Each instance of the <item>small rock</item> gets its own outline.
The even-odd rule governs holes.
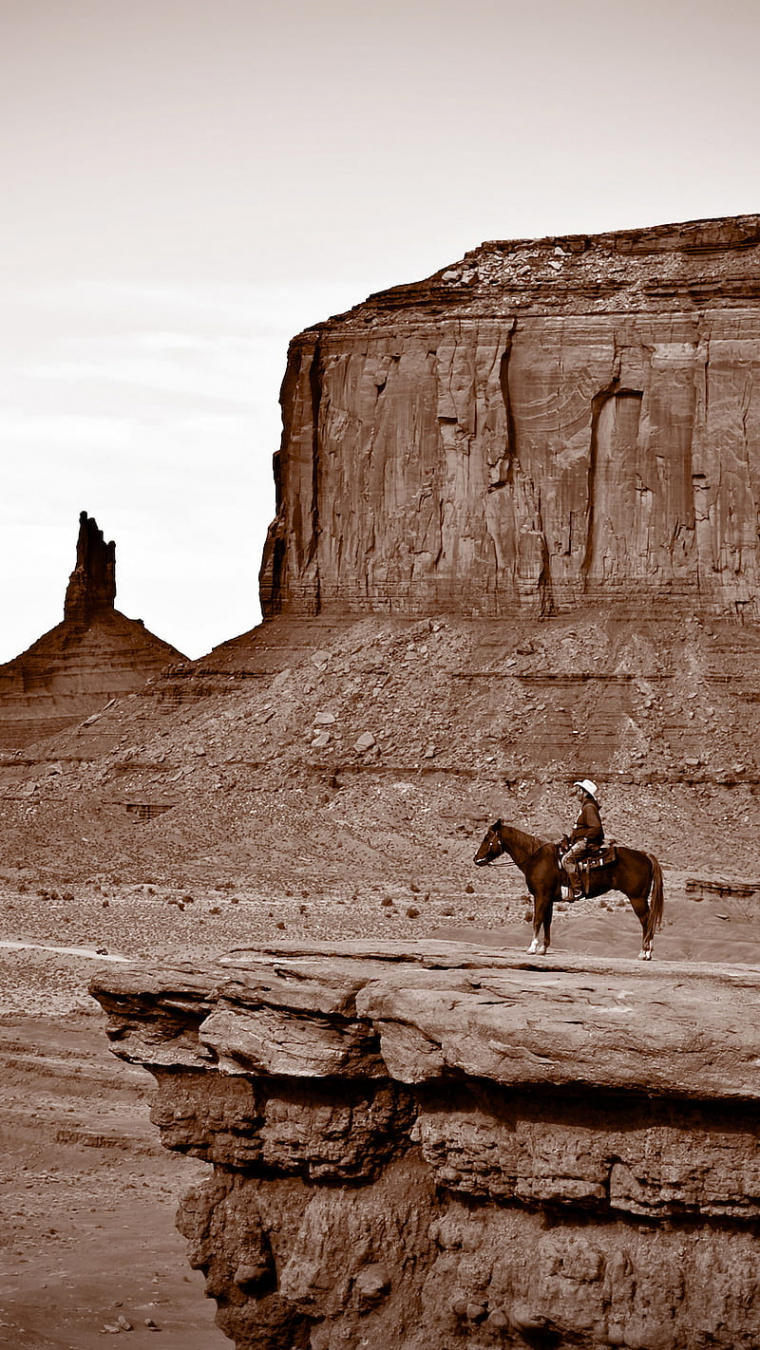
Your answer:
[[[469,894],[473,894],[475,890],[474,885],[469,881],[464,887],[465,893]]]
[[[128,1331],[134,1330],[133,1326],[125,1316],[120,1315],[118,1319],[118,1324],[121,1330]]]
[[[472,1321],[478,1321],[485,1317],[488,1308],[482,1303],[471,1301],[466,1305],[466,1317]]]
[[[520,1332],[535,1332],[545,1328],[547,1320],[543,1314],[534,1312],[528,1304],[523,1302],[515,1302],[510,1311],[510,1321],[512,1326]]]
[[[329,712],[318,712],[314,719],[314,724],[325,726],[331,725],[335,723],[336,719],[335,715]]]
[[[354,750],[358,752],[363,752],[371,748],[375,745],[375,736],[368,731],[363,733],[359,736],[354,744]]]
[[[357,1276],[354,1287],[356,1292],[363,1303],[373,1303],[386,1295],[391,1287],[390,1275],[385,1267],[378,1263],[373,1263],[364,1267]]]
[[[407,907],[406,913],[407,917],[411,918],[415,918],[419,916],[420,912],[418,908],[414,906]]]

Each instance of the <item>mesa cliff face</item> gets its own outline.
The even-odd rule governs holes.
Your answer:
[[[445,943],[366,943],[241,951],[208,968],[110,968],[90,986],[108,1014],[116,1054],[150,1068],[159,1084],[152,1115],[168,1147],[211,1161],[214,1176],[184,1200],[179,1221],[219,1308],[218,1324],[241,1350],[460,1350],[502,1346],[650,1350],[752,1350],[760,1316],[760,1175],[756,1145],[760,1119],[759,972],[754,968],[655,966],[567,957],[547,967],[516,955]]]
[[[753,216],[591,236],[486,243],[429,281],[385,292],[293,340],[282,392],[283,439],[275,460],[278,512],[269,533],[260,579],[263,612],[387,611],[402,614],[449,612],[467,615],[551,614],[599,601],[757,616],[760,611],[760,217]]]

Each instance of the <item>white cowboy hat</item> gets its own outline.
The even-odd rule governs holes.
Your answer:
[[[597,785],[590,779],[576,780],[573,785],[581,788],[589,795],[596,800],[598,790]]]

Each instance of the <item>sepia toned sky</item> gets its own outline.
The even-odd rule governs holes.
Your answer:
[[[60,620],[66,581],[74,563],[79,510],[87,510],[117,547],[117,607],[193,657],[258,622],[257,571],[273,504],[271,457],[279,442],[278,396],[289,336],[387,286],[424,277],[486,239],[604,230],[760,210],[760,83],[757,76],[760,6],[753,0],[431,0],[110,0],[0,0],[0,448],[0,662],[11,658]]]

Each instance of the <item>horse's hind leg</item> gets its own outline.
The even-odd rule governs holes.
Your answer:
[[[644,896],[629,896],[630,902],[641,924],[642,930],[642,948],[639,954],[639,960],[652,960],[653,942],[651,936],[647,936],[649,916],[649,910],[648,897]]]
[[[551,895],[536,893],[533,898],[534,909],[533,918],[533,939],[528,950],[530,954],[545,955],[549,949],[550,943],[551,923],[553,908],[553,900]],[[542,941],[541,936],[542,927],[544,935]]]

